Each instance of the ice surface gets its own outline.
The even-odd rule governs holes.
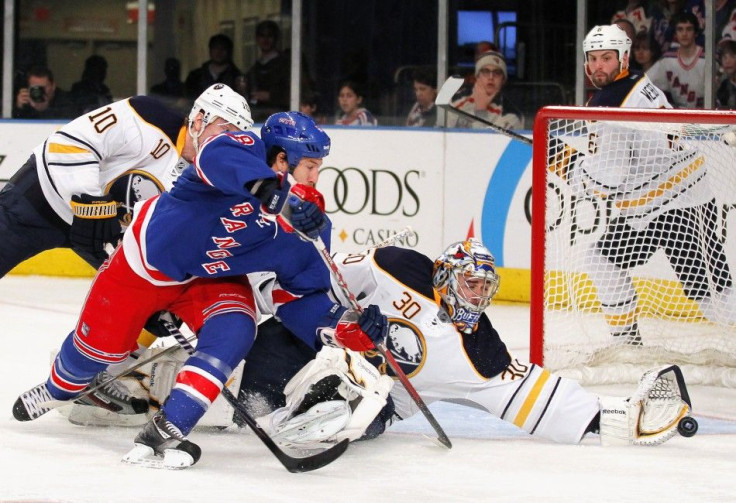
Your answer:
[[[691,439],[677,437],[659,448],[600,448],[595,437],[586,438],[581,445],[557,445],[535,439],[480,411],[449,404],[434,404],[430,407],[455,444],[451,451],[440,447],[424,436],[433,432],[421,415],[404,421],[376,440],[354,443],[340,459],[319,471],[301,474],[288,473],[250,431],[234,429],[223,431],[196,429],[189,437],[203,448],[202,458],[196,466],[184,471],[154,470],[124,465],[119,460],[130,449],[138,428],[86,428],[72,425],[55,411],[27,424],[14,421],[10,407],[20,393],[47,378],[50,355],[73,327],[90,280],[10,276],[0,280],[0,324],[6,344],[0,363],[0,453],[0,501],[49,502],[140,502],[319,501],[323,502],[454,501],[521,501],[530,497],[540,501],[679,501],[690,498],[696,501],[733,501],[736,487],[736,391],[713,388],[691,389],[696,418],[700,421],[700,433]],[[496,305],[489,314],[515,356],[528,357],[528,307]]]

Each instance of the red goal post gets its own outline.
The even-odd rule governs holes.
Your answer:
[[[636,228],[647,226],[646,210],[657,214],[656,204],[688,207],[685,178],[697,179],[700,193],[713,189],[716,213],[707,218],[717,223],[715,230],[705,225],[686,230],[694,236],[715,232],[715,241],[721,240],[733,276],[736,272],[736,245],[725,239],[731,206],[736,208],[736,145],[736,111],[572,107],[554,106],[541,108],[536,117],[533,132],[532,243],[531,258],[530,360],[553,371],[562,371],[589,383],[634,382],[642,371],[658,364],[675,363],[688,367],[690,381],[736,386],[736,297],[722,300],[731,289],[711,280],[708,291],[687,289],[681,283],[683,265],[677,273],[669,258],[672,253],[661,252],[617,275],[617,284],[632,284],[636,306],[624,315],[611,309],[626,302],[602,302],[598,289],[607,273],[608,264],[590,259],[591,251],[617,218],[639,211],[633,218]],[[612,327],[629,323],[634,315],[642,344],[612,336]],[[639,169],[637,183],[621,189],[622,172],[634,173]],[[721,267],[724,276],[729,272],[729,265]],[[655,169],[660,169],[665,173],[653,175]]]

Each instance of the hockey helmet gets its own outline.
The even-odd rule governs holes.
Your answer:
[[[441,298],[443,306],[453,322],[461,332],[470,333],[474,331],[482,313],[488,306],[499,287],[500,279],[496,272],[494,256],[481,242],[473,239],[463,241],[454,243],[447,248],[434,263],[433,276],[433,288]],[[468,279],[476,285],[468,284]],[[473,280],[481,280],[480,284]]]
[[[316,158],[326,157],[330,151],[331,142],[329,137],[322,129],[318,127],[310,117],[300,112],[292,111],[276,113],[270,116],[263,125],[261,131],[261,137],[268,153],[274,146],[282,148],[285,152],[290,169],[294,169],[303,157]]]
[[[583,41],[583,50],[587,61],[587,53],[591,51],[604,50],[613,50],[617,52],[619,61],[623,61],[624,54],[630,54],[630,51],[632,42],[624,30],[615,25],[600,25],[596,26],[588,33]]]
[[[245,98],[224,84],[219,83],[213,85],[208,88],[195,100],[189,116],[189,122],[193,121],[199,112],[203,112],[203,121],[205,128],[216,116],[235,126],[240,130],[244,131],[253,124],[250,108]]]

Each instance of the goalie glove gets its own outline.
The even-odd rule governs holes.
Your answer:
[[[672,365],[649,370],[641,377],[638,389],[630,398],[616,397],[600,397],[600,434],[601,444],[605,446],[620,445],[660,445],[677,434],[679,421],[691,412],[691,404],[684,379],[678,366]]]
[[[113,200],[111,195],[99,196],[93,196],[88,194],[72,195],[71,206],[73,213],[73,219],[70,231],[70,239],[73,250],[84,259],[97,267],[109,256],[105,248],[108,243],[116,246],[122,230],[121,225],[117,217],[117,203]]]
[[[277,222],[285,231],[291,233],[296,230],[313,240],[317,238],[321,232],[327,228],[329,223],[325,214],[325,206],[324,199],[321,193],[311,186],[296,183],[290,184],[290,177],[279,174],[279,187],[272,187],[262,199],[265,212],[274,216]]]
[[[382,432],[385,421],[391,416],[393,403],[388,396],[394,382],[390,377],[383,375],[358,353],[335,348],[325,347],[288,382],[285,388],[286,406],[259,420],[278,443],[306,447],[325,442],[338,442],[344,439],[353,441],[361,438],[369,427]],[[390,412],[384,413],[386,408],[391,408]],[[378,435],[372,431],[371,436]],[[381,425],[373,425],[378,421]]]
[[[388,333],[388,322],[386,316],[382,314],[379,307],[375,305],[370,305],[361,312],[350,310],[336,303],[327,315],[328,326],[318,329],[318,334],[322,342],[327,346],[350,349],[356,351],[364,351],[372,349],[376,346],[383,343]]]

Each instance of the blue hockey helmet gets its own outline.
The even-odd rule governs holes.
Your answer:
[[[300,112],[292,111],[276,113],[270,116],[263,125],[261,131],[261,137],[268,153],[274,146],[279,147],[285,151],[290,170],[294,169],[303,157],[316,158],[322,158],[328,155],[330,151],[330,138],[322,129],[318,127],[310,117]]]

